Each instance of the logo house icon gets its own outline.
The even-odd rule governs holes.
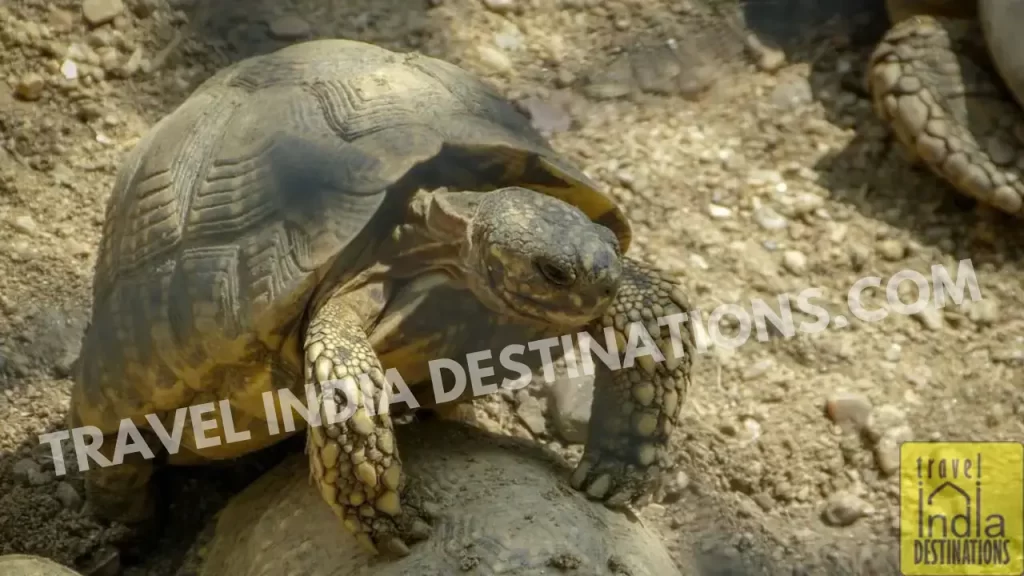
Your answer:
[[[959,467],[964,479],[971,480],[973,471],[974,482],[965,482],[963,487],[952,480],[947,480],[935,487],[927,486],[924,480],[924,459],[919,457],[917,461],[918,491],[918,539],[981,537],[982,455],[977,453],[973,460],[969,458],[959,462],[954,460],[953,466]],[[972,501],[975,514],[972,518]],[[971,487],[974,492],[968,492]],[[944,458],[940,462],[947,462]],[[932,488],[929,492],[925,488]]]
[[[1022,543],[1024,539],[1024,445],[1016,443],[952,443],[914,442],[901,445],[901,571],[906,575],[1020,575],[1024,570]]]

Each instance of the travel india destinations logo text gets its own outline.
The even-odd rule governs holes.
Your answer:
[[[1024,571],[1024,444],[1011,442],[905,442],[901,447],[900,496],[900,572],[906,576],[1020,576]]]

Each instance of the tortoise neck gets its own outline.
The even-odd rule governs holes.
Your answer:
[[[441,243],[452,246],[461,246],[468,243],[469,229],[483,194],[479,192],[464,191],[454,192],[442,188],[437,190],[417,192],[410,203],[405,222],[406,226],[415,229],[421,236],[422,240]]]
[[[431,271],[442,270],[457,280],[464,277],[465,260],[470,250],[470,227],[481,197],[480,192],[450,192],[444,188],[433,190],[421,190],[412,197],[402,221],[394,230],[382,255],[383,260],[387,263],[393,276],[407,278]]]

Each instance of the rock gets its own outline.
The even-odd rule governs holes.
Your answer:
[[[825,202],[823,198],[814,194],[808,193],[802,193],[796,197],[791,206],[793,213],[801,216],[812,213],[825,206]]]
[[[564,102],[550,100],[533,97],[529,97],[518,102],[519,106],[523,108],[530,118],[532,126],[542,133],[549,135],[567,131],[572,127],[572,117]]]
[[[882,436],[887,430],[905,425],[907,420],[905,412],[895,406],[890,404],[885,404],[872,411],[865,429],[870,439],[874,442],[878,442]]]
[[[512,71],[514,65],[512,61],[504,52],[497,48],[485,45],[478,46],[478,54],[482,63],[493,72],[501,74],[506,74]]]
[[[841,491],[833,494],[826,502],[822,515],[823,520],[829,525],[841,527],[851,525],[859,519],[874,513],[873,507],[861,498],[847,491]]]
[[[76,80],[79,76],[79,72],[77,63],[69,59],[65,59],[60,66],[60,71],[63,77],[68,80]]]
[[[83,311],[68,312],[58,309],[45,309],[39,313],[35,320],[30,351],[37,363],[49,367],[57,377],[67,377],[81,349],[81,340],[87,321]]]
[[[58,483],[55,492],[55,497],[68,509],[72,511],[78,511],[82,504],[82,498],[74,488],[68,483],[63,481]]]
[[[807,79],[801,76],[790,78],[778,84],[769,96],[769,100],[773,106],[783,109],[789,110],[796,109],[806,104],[810,103],[813,99],[812,89]]]
[[[39,464],[34,460],[30,458],[24,458],[19,460],[13,465],[12,472],[15,479],[26,485],[33,485],[32,479],[42,473]]]
[[[53,471],[40,469],[38,472],[34,471],[29,473],[28,480],[29,485],[34,486],[43,486],[52,482],[56,478]]]
[[[780,230],[788,227],[788,222],[786,218],[767,205],[762,205],[753,211],[753,219],[762,229],[769,230]]]
[[[664,504],[671,504],[681,499],[690,484],[690,480],[686,472],[681,470],[664,481],[662,487],[662,494],[660,501]]]
[[[52,29],[57,32],[64,32],[68,31],[73,27],[74,21],[74,17],[70,12],[51,6],[49,14],[49,24]]]
[[[976,302],[971,302],[971,306],[967,310],[967,317],[978,326],[989,326],[995,324],[1000,316],[999,306],[998,301],[989,296],[988,298],[980,300]]]
[[[10,222],[11,224],[17,231],[27,235],[34,235],[38,233],[38,225],[32,217],[28,215],[22,215],[14,217]]]
[[[875,448],[875,457],[877,466],[882,473],[888,476],[898,472],[900,465],[900,444],[913,439],[913,431],[909,426],[903,425],[888,430],[883,433]]]
[[[268,23],[270,36],[275,39],[284,41],[288,41],[302,39],[308,37],[312,31],[309,23],[305,20],[295,15],[285,15],[280,17],[275,18]]]
[[[894,343],[885,351],[884,356],[886,361],[893,362],[898,362],[902,355],[902,347],[898,344]]]
[[[826,411],[830,419],[837,424],[852,431],[860,432],[867,426],[871,416],[872,404],[866,397],[860,394],[843,392],[832,395],[826,400]]]
[[[573,379],[564,373],[559,375],[551,385],[550,389],[553,409],[552,419],[559,434],[566,442],[577,444],[585,444],[593,396],[593,376],[580,376]]]
[[[848,247],[848,254],[851,267],[856,271],[861,271],[870,260],[870,250],[866,247],[860,244],[854,244]]]
[[[543,435],[546,431],[546,422],[543,413],[543,408],[539,400],[535,398],[523,389],[517,395],[518,405],[516,409],[516,415],[534,436],[538,436]]]
[[[493,12],[501,14],[508,13],[514,11],[516,7],[516,3],[515,0],[483,0],[483,4],[485,8]]]
[[[16,95],[21,99],[27,101],[35,101],[40,99],[42,95],[45,86],[45,82],[42,76],[36,73],[29,73],[22,76],[18,81],[15,90]]]
[[[877,251],[884,259],[895,262],[903,259],[906,254],[906,248],[904,244],[898,240],[892,239],[886,239],[878,243],[876,247]]]
[[[803,275],[807,269],[807,257],[801,252],[793,250],[784,251],[783,258],[783,266],[790,272],[795,275]]]
[[[155,12],[158,6],[158,0],[135,0],[130,3],[130,7],[133,13],[139,18],[147,18]]]
[[[730,208],[714,204],[710,204],[708,208],[708,212],[710,216],[714,219],[726,219],[732,217],[732,211]]]
[[[944,317],[941,310],[929,305],[913,316],[923,327],[930,331],[938,331],[942,329],[945,323]]]
[[[124,5],[122,0],[84,0],[82,5],[83,15],[87,23],[93,26],[99,26],[112,21],[124,11]]]

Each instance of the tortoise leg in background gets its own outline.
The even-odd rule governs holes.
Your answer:
[[[975,20],[957,19],[920,14],[912,15],[914,6],[935,9],[928,3],[890,0],[890,11],[896,23],[886,34],[872,55],[868,79],[876,114],[888,125],[911,156],[924,162],[933,172],[953,185],[961,192],[1012,215],[1024,216],[1024,182],[1017,162],[1024,152],[1024,117],[1018,104],[1000,83],[990,61],[980,26]],[[975,2],[955,2],[966,5]]]
[[[107,467],[101,467],[94,463],[90,463],[90,469],[83,473],[87,503],[102,517],[131,526],[144,526],[150,524],[162,507],[156,504],[156,485],[152,480],[154,469],[154,462],[138,453],[125,454],[121,464]],[[98,450],[108,461],[113,459],[118,434],[111,434],[103,437],[103,443]],[[148,431],[140,430],[146,439],[151,448],[157,443],[149,442]]]
[[[594,395],[586,444],[582,458],[571,478],[573,487],[613,508],[619,508],[638,503],[653,492],[663,471],[673,465],[669,452],[670,438],[689,387],[694,347],[694,336],[690,322],[682,322],[681,314],[689,312],[689,305],[676,280],[647,265],[630,258],[624,258],[624,278],[615,300],[603,316],[589,329],[596,342],[604,347],[606,327],[614,329],[621,361],[631,341],[643,353],[642,331],[630,329],[635,322],[643,326],[660,351],[662,358],[660,362],[651,355],[638,356],[631,364],[624,362],[620,370],[611,370],[596,358]]]
[[[321,426],[308,426],[307,449],[313,478],[322,496],[360,543],[369,549],[399,555],[408,554],[408,543],[428,537],[430,528],[407,502],[402,501],[403,487],[402,466],[394,440],[393,425],[389,413],[373,414],[366,409],[369,405],[375,413],[387,385],[380,362],[368,340],[364,327],[369,316],[376,316],[381,299],[372,288],[353,293],[338,292],[331,296],[316,310],[309,323],[304,347],[306,382],[318,387],[352,377],[358,389],[360,376],[365,373],[372,381],[372,389],[349,392],[356,407],[349,416],[334,424],[327,419],[328,409],[346,414],[347,398],[343,390],[324,390],[324,394],[333,394],[334,407],[321,406]],[[360,397],[367,392],[372,393],[372,398]]]

